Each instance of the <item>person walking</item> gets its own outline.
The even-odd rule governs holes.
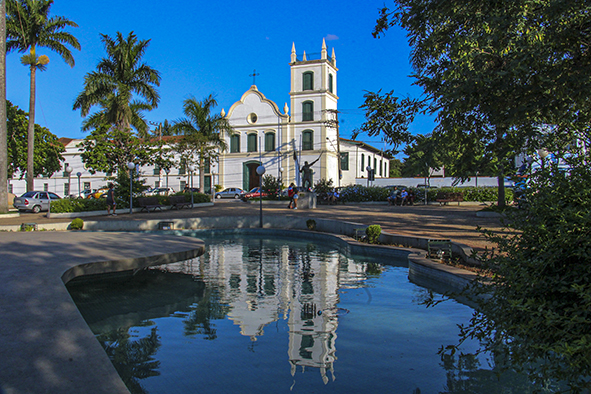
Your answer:
[[[299,196],[297,188],[294,188],[294,192],[293,199],[294,205],[293,209],[297,210],[297,205]]]
[[[116,208],[116,204],[114,191],[114,187],[113,183],[109,183],[108,186],[109,188],[107,192],[107,197],[106,201],[107,205],[107,215],[110,216],[117,216],[116,211],[115,213]],[[110,212],[112,207],[112,215]]]
[[[288,206],[288,209],[292,209],[293,201],[294,201],[293,197],[294,195],[294,187],[295,187],[294,183],[291,183],[288,188],[287,194],[290,199]]]

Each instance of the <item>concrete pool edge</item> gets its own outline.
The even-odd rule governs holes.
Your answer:
[[[2,254],[0,276],[4,284],[0,289],[3,314],[0,329],[0,390],[6,394],[55,392],[64,393],[130,393],[73,302],[64,284],[68,280],[81,274],[119,271],[140,268],[147,265],[160,264],[179,259],[195,257],[203,253],[205,244],[197,239],[169,234],[62,232],[21,232],[2,235],[0,239],[0,249]]]

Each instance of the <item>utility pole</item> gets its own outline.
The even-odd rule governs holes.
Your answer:
[[[8,166],[7,137],[7,123],[6,100],[6,9],[5,0],[0,0],[0,213],[4,213],[8,212],[8,181],[7,176]]]
[[[338,176],[338,187],[342,186],[341,185],[342,171],[341,157],[340,146],[339,123],[338,117],[339,111],[335,109],[327,109],[322,112],[331,114],[330,118],[325,120],[324,123],[328,128],[335,128],[336,130],[337,144],[336,148],[337,152]]]

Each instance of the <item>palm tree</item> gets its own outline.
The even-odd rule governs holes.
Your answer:
[[[45,47],[61,56],[64,61],[73,68],[75,63],[71,52],[67,45],[79,50],[81,46],[75,36],[63,30],[68,27],[78,27],[76,23],[60,16],[48,17],[53,0],[6,0],[6,30],[7,34],[6,51],[10,52],[14,50],[26,54],[21,57],[21,63],[30,68],[30,95],[28,133],[27,180],[27,190],[34,190],[34,134],[35,118],[36,70],[44,71],[50,59],[45,55],[38,56],[36,52],[37,47]]]
[[[197,101],[194,96],[184,100],[183,105],[183,111],[185,118],[178,119],[174,124],[174,128],[179,134],[183,136],[176,145],[177,150],[186,164],[191,164],[195,153],[198,157],[197,163],[200,175],[200,186],[203,187],[204,183],[204,170],[206,162],[216,162],[219,156],[219,151],[224,151],[228,148],[222,132],[225,132],[231,135],[235,133],[226,118],[220,114],[211,115],[212,108],[216,106],[217,102],[212,94],[202,101]]]
[[[97,70],[85,76],[84,90],[76,98],[73,109],[80,109],[82,116],[87,116],[91,108],[96,105],[101,109],[87,118],[83,124],[83,130],[95,129],[103,125],[109,125],[123,131],[130,132],[131,127],[135,128],[142,137],[147,135],[148,126],[142,114],[143,111],[150,110],[157,107],[160,97],[155,87],[160,85],[160,76],[159,72],[142,62],[142,58],[151,40],[138,40],[137,36],[131,31],[126,38],[118,31],[115,39],[101,33],[101,39],[105,46],[107,57],[102,59],[97,66]],[[133,99],[139,96],[144,100]]]
[[[4,213],[8,212],[7,168],[8,166],[7,135],[7,129],[6,92],[6,38],[5,34],[6,30],[6,21],[5,0],[0,0],[0,213]]]

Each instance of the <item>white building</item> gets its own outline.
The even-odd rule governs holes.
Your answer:
[[[300,171],[305,162],[312,163],[313,185],[320,179],[332,179],[335,187],[355,184],[356,178],[367,178],[367,167],[374,169],[376,178],[387,178],[389,173],[389,158],[381,151],[363,143],[340,138],[338,128],[337,70],[334,49],[329,57],[326,45],[323,39],[320,57],[316,59],[308,58],[305,52],[299,57],[293,44],[290,65],[291,70],[290,107],[286,102],[282,110],[253,85],[227,112],[223,108],[221,114],[227,118],[237,133],[224,136],[229,150],[220,154],[219,163],[214,163],[206,169],[203,185],[199,185],[199,173],[193,174],[194,186],[210,193],[212,184],[224,187],[238,187],[248,190],[259,185],[259,176],[255,170],[262,164],[267,173],[281,179],[286,186],[293,182],[301,187],[302,181]],[[59,140],[66,146],[64,170],[49,177],[35,179],[35,190],[49,190],[61,195],[77,194],[81,190],[97,188],[106,184],[106,173],[91,174],[82,163],[78,146],[83,141],[64,138]],[[171,187],[177,192],[191,183],[190,175],[183,169],[173,168],[167,173],[152,166],[145,166],[138,170],[149,186]],[[25,192],[26,182],[14,179],[10,181],[9,191],[18,195]],[[65,171],[68,166],[73,171],[69,174]]]

